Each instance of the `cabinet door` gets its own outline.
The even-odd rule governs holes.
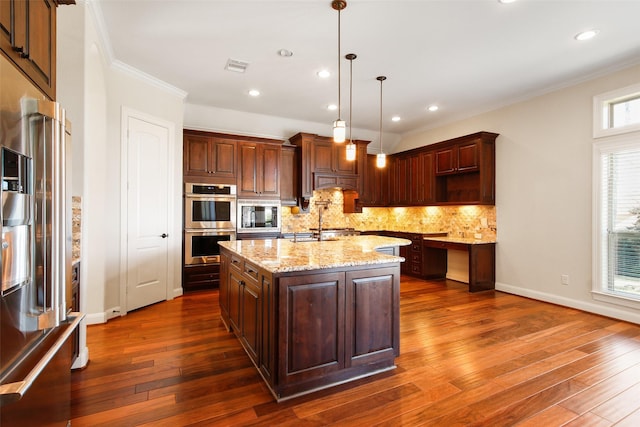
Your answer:
[[[229,326],[238,333],[241,329],[241,311],[242,293],[245,282],[240,274],[233,269],[230,269],[229,275],[228,292],[228,299],[229,303],[228,308],[230,324]]]
[[[244,285],[241,289],[241,313],[242,319],[240,325],[240,339],[251,358],[258,365],[260,352],[259,348],[260,336],[260,296],[261,292],[258,286],[250,280],[246,280]]]
[[[312,147],[312,151],[313,173],[334,173],[333,158],[334,155],[333,150],[333,142],[316,140]]]
[[[343,368],[345,359],[344,342],[344,272],[337,272],[285,277],[279,279],[279,334],[278,381],[282,385],[324,377]]]
[[[419,195],[418,204],[422,205],[425,204],[431,204],[435,202],[436,198],[436,182],[434,166],[434,152],[422,152],[419,157],[421,157],[419,161],[421,170],[421,188],[422,190]]]
[[[456,159],[456,152],[455,147],[448,147],[448,148],[437,150],[435,153],[435,157],[436,175],[448,174],[455,173],[457,164]]]
[[[210,149],[210,137],[195,135],[184,133],[183,137],[184,153],[184,175],[189,176],[203,176],[210,177],[212,172],[209,165],[213,163],[212,154],[213,154]]]
[[[280,176],[280,195],[282,206],[296,206],[297,202],[298,174],[297,155],[295,146],[283,146],[281,153]]]
[[[0,47],[5,53],[50,99],[55,100],[56,13],[56,4],[51,0],[6,0],[0,2]]]
[[[239,161],[237,185],[238,197],[255,197],[259,195],[258,182],[258,147],[256,143],[250,143],[244,142],[239,144]]]
[[[392,358],[399,354],[399,319],[396,315],[399,311],[399,293],[400,273],[398,267],[391,267],[368,270],[346,271],[346,307],[348,307],[345,323],[345,348],[347,355],[345,363],[347,367],[361,366],[373,363],[377,361]]]
[[[280,169],[281,147],[276,145],[260,145],[259,158],[260,163],[259,168],[259,178],[258,186],[260,197],[280,198]]]
[[[209,167],[213,174],[218,178],[226,178],[235,179],[236,175],[236,148],[237,144],[236,140],[214,137],[210,140],[209,154]]]
[[[346,155],[346,148],[347,142],[340,144],[333,144],[333,157],[334,171],[339,174],[356,174],[356,162],[347,160]]]
[[[219,286],[219,303],[221,310],[223,314],[223,318],[228,317],[229,297],[229,258],[224,254],[220,254],[220,276],[221,278]]]
[[[457,171],[460,172],[474,171],[478,169],[479,161],[479,152],[478,143],[474,143],[459,145],[458,148]]]

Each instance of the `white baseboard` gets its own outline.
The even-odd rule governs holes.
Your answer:
[[[85,346],[83,349],[81,349],[80,353],[74,362],[71,368],[72,369],[81,369],[87,366],[87,365],[89,361],[89,352],[88,347]]]
[[[178,297],[183,295],[183,288],[181,287],[177,288],[174,288],[173,291],[173,298]]]
[[[98,324],[106,323],[109,320],[120,316],[120,307],[114,307],[104,312],[98,313],[94,313],[86,314],[85,319],[87,325]]]
[[[525,288],[515,286],[503,283],[496,282],[495,289],[499,291],[526,297],[588,312],[633,323],[640,324],[640,314],[631,313],[616,308],[583,301],[576,300],[556,295]]]

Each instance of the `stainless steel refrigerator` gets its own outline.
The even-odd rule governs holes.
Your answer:
[[[83,315],[69,312],[71,295],[71,218],[69,161],[70,157],[70,126],[60,105],[49,101],[0,53],[0,156],[2,243],[0,262],[2,276],[0,310],[0,425],[4,427],[16,425],[25,426],[67,425],[70,418],[71,337]]]

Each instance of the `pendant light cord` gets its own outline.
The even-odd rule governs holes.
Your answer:
[[[338,9],[338,120],[341,120],[341,11],[342,10]]]
[[[350,77],[349,98],[349,142],[353,144],[352,137],[352,85],[353,87],[352,80],[352,70],[353,60],[356,56],[352,54],[352,56],[348,55],[350,62]]]
[[[383,111],[382,104],[383,100],[382,95],[382,84],[384,80],[386,77],[380,76],[382,77],[378,77],[378,80],[380,80],[380,118],[379,129],[380,137],[379,135],[380,143],[380,152],[382,155],[382,117]]]

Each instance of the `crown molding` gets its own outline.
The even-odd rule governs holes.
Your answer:
[[[85,0],[94,21],[100,42],[106,56],[105,61],[112,69],[117,70],[141,80],[153,86],[178,97],[184,100],[188,94],[187,92],[166,82],[127,64],[115,58],[115,57],[104,19],[101,7],[100,2],[96,0]]]

